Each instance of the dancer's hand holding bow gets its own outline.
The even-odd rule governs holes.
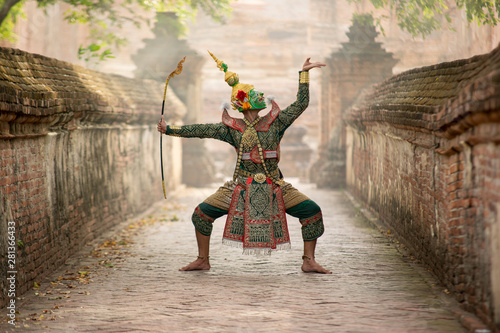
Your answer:
[[[166,133],[167,127],[167,125],[165,121],[163,116],[161,116],[161,120],[158,122],[157,126],[157,130],[161,133],[163,134]]]

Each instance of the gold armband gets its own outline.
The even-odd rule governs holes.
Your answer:
[[[167,129],[165,133],[166,135],[175,136],[180,136],[179,134],[173,133],[172,134],[172,130],[180,130],[181,128],[180,126],[170,125],[169,126],[168,124]]]
[[[309,83],[309,72],[307,71],[301,71],[300,74],[300,81],[298,82],[303,83]]]

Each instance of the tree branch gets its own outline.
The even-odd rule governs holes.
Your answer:
[[[0,25],[2,24],[5,19],[8,15],[12,7],[22,0],[6,0],[0,9]]]

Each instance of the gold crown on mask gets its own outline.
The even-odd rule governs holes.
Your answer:
[[[249,92],[254,89],[253,85],[241,83],[239,81],[239,77],[236,73],[228,71],[228,66],[222,61],[218,59],[209,51],[208,51],[217,64],[218,68],[225,73],[225,81],[228,85],[232,87],[231,102],[233,109],[238,110],[234,103],[240,100],[237,97],[239,91],[243,91],[248,95]]]

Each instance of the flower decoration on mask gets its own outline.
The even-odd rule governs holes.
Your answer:
[[[244,91],[240,90],[239,90],[236,97],[237,97],[237,99],[243,102],[246,97],[247,97],[247,95]]]
[[[251,108],[251,106],[249,102],[248,95],[247,93],[241,90],[239,90],[236,95],[237,100],[233,101],[233,105],[239,110],[247,110]]]

